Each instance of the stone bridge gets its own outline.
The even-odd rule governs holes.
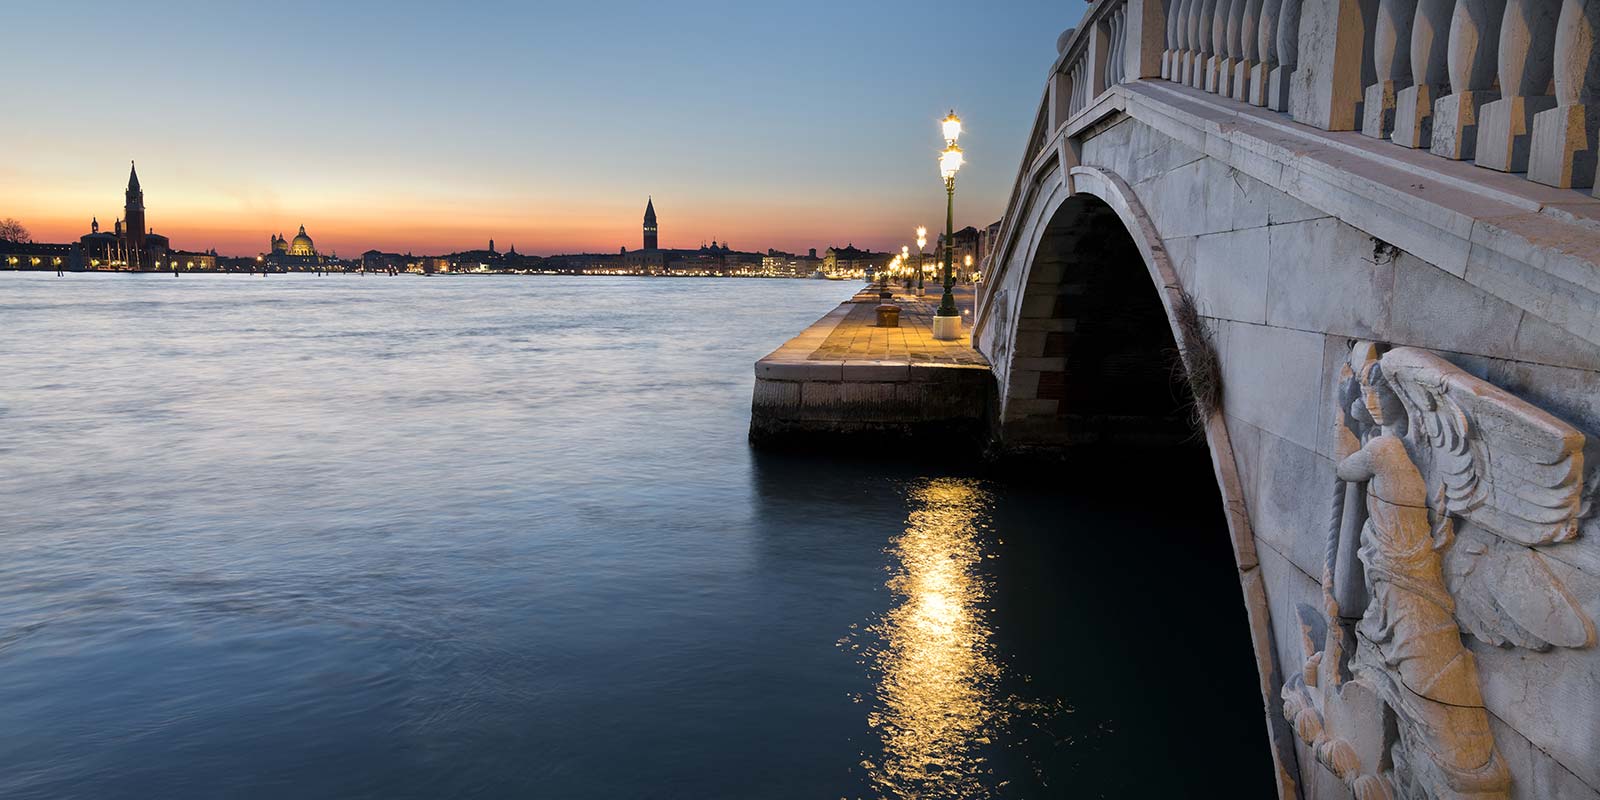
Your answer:
[[[1060,40],[1006,213],[991,235],[971,336],[998,378],[998,435],[1009,448],[1168,443],[1202,425],[1223,502],[1253,636],[1281,797],[1600,797],[1600,523],[1592,512],[1600,409],[1600,200],[1594,199],[1600,0],[1098,0]],[[1156,462],[1128,484],[1157,497],[1169,475]],[[1195,779],[1226,796],[1227,766]]]

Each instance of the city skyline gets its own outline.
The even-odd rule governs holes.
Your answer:
[[[328,251],[384,250],[442,252],[480,246],[490,238],[530,253],[604,251],[635,242],[638,198],[649,196],[674,209],[662,247],[693,247],[710,240],[799,252],[836,243],[898,250],[898,229],[935,222],[944,205],[935,165],[938,119],[953,105],[969,120],[970,165],[956,213],[967,224],[983,225],[1000,215],[1037,98],[1030,86],[1047,61],[985,58],[1028,40],[1048,54],[1059,20],[1047,4],[1030,4],[1009,15],[985,15],[955,4],[731,11],[718,4],[548,11],[487,7],[448,10],[422,6],[285,7],[267,18],[239,8],[182,9],[157,2],[125,16],[67,5],[18,9],[18,62],[32,65],[12,102],[45,119],[81,119],[87,91],[101,107],[140,108],[133,125],[9,126],[0,136],[0,178],[8,189],[0,216],[18,217],[40,241],[69,241],[120,207],[115,187],[133,159],[161,196],[149,198],[149,214],[175,242],[234,256],[259,253],[271,234],[309,227]],[[140,40],[155,57],[127,60],[124,41]],[[669,15],[675,35],[665,42],[655,35]]]

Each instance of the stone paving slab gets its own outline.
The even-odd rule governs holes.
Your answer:
[[[969,331],[973,294],[969,287],[957,287],[955,294],[958,308],[963,311],[963,335],[952,341],[934,340],[931,324],[941,296],[932,286],[924,298],[896,290],[895,301],[901,307],[900,328],[881,328],[876,325],[877,288],[869,286],[755,365],[757,377],[784,380],[902,381],[923,378],[931,368],[952,367],[988,370],[986,358],[972,348]]]

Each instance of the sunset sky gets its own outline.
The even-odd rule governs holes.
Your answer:
[[[638,248],[645,197],[654,195],[664,247],[692,247],[714,239],[744,250],[824,248],[833,243],[898,249],[916,223],[942,228],[944,197],[936,166],[939,119],[953,106],[965,119],[967,164],[958,182],[957,225],[985,225],[1001,216],[1061,29],[1075,24],[1084,4],[1071,2],[923,2],[408,3],[79,3],[21,3],[6,10],[9,122],[0,128],[0,216],[23,220],[37,241],[69,241],[86,232],[92,215],[108,230],[120,211],[130,158],[137,161],[150,225],[180,248],[249,256],[268,249],[268,235],[305,226],[321,250],[351,257],[368,248],[435,254],[495,244],[537,254]]]

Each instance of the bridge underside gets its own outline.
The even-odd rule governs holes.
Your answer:
[[[1190,414],[1190,393],[1178,365],[1176,346],[1164,310],[1138,248],[1114,211],[1099,199],[1082,194],[1064,202],[1044,229],[1018,308],[1017,331],[1001,414],[1003,439],[1010,448],[1099,444],[1165,445],[1196,440]]]

